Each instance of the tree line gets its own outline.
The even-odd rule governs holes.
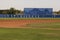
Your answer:
[[[58,11],[57,11],[52,12],[56,15],[60,15],[60,10]]]
[[[23,14],[23,11],[19,10],[17,10],[14,8],[9,8],[11,9],[1,10],[0,9],[0,14],[19,14],[17,13]]]

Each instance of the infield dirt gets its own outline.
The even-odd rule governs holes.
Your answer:
[[[35,23],[48,23],[59,22],[60,24],[60,19],[44,19],[46,20],[42,19],[24,19],[26,20],[22,19],[23,20],[19,19],[20,20],[16,19],[17,20],[14,19],[12,20],[0,20],[0,28],[26,28],[27,23],[28,24]]]

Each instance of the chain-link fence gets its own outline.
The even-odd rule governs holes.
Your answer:
[[[60,18],[60,15],[20,15],[8,14],[0,14],[0,18]]]

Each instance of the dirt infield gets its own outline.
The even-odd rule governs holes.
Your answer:
[[[60,20],[56,19],[44,19],[46,20],[42,19],[29,19],[23,20],[25,19],[20,20],[16,19],[17,20],[12,19],[14,20],[0,20],[0,28],[24,28],[27,24],[36,23],[47,23],[56,22],[60,22]]]

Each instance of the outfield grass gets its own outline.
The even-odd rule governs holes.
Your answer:
[[[60,40],[60,30],[45,29],[35,28],[0,28],[0,40]],[[51,26],[50,28],[52,28]],[[57,26],[57,28],[58,28],[58,27]],[[59,28],[60,28],[60,27],[59,26]]]
[[[28,27],[37,28],[60,28],[60,23],[58,22],[52,22],[50,23],[33,23],[25,25]]]
[[[60,23],[56,22],[57,23],[39,23],[35,24],[37,23],[32,24],[28,24],[25,26],[30,27],[32,28],[0,28],[0,40],[60,40]],[[12,19],[13,19],[13,18],[9,18],[9,20]],[[19,17],[18,19],[20,19]],[[57,19],[59,19],[58,17]],[[3,21],[3,18],[2,19]],[[7,17],[7,19],[8,19],[8,18]],[[16,18],[16,19],[17,19],[18,18]],[[23,18],[22,17],[22,19],[23,19]],[[26,17],[26,19],[27,19],[27,18]],[[1,19],[0,18],[0,20],[1,20]],[[15,19],[15,18],[14,18],[14,19]]]

